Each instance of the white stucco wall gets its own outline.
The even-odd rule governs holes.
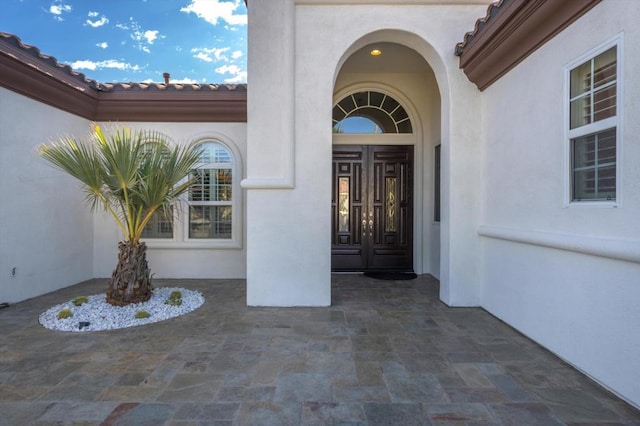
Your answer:
[[[640,310],[637,305],[640,298],[640,148],[640,79],[640,64],[637,59],[640,55],[640,10],[634,0],[605,0],[490,87],[483,94],[485,135],[483,208],[481,233],[499,238],[482,237],[483,284],[482,305],[489,311],[526,334],[634,404],[640,407]],[[623,62],[619,64],[623,87],[623,99],[618,111],[622,120],[622,150],[618,153],[622,170],[622,200],[617,208],[567,206],[565,200],[566,156],[564,66],[622,32],[624,33]]]
[[[294,5],[292,0],[258,2],[249,8],[249,54],[248,153],[250,160],[248,168],[248,303],[259,305],[327,305],[330,301],[330,230],[331,114],[335,78],[342,64],[354,51],[370,42],[387,41],[404,44],[422,55],[433,68],[442,97],[443,189],[442,253],[441,260],[442,300],[452,305],[476,305],[480,303],[479,242],[476,232],[479,215],[480,173],[478,137],[481,123],[479,111],[479,93],[459,70],[453,47],[486,11],[486,5],[365,5]],[[294,180],[290,189],[270,183],[264,178],[272,177],[275,183],[287,170],[288,157],[273,157],[280,152],[295,152]],[[291,129],[294,133],[293,150],[284,150]],[[295,36],[295,45],[285,42],[292,32]],[[286,108],[295,105],[294,115]],[[259,177],[265,184],[259,187]]]
[[[93,277],[93,246],[92,217],[84,202],[83,194],[74,180],[45,163],[37,154],[36,146],[67,134],[85,134],[90,126],[86,120],[37,102],[11,91],[0,87],[0,301],[13,303],[53,291]],[[15,278],[10,276],[12,268],[16,268]]]
[[[198,247],[199,242],[193,244],[185,243],[177,231],[174,242],[161,242],[147,239],[148,250],[147,255],[150,268],[155,278],[246,278],[246,245],[244,236],[246,225],[244,213],[244,192],[238,186],[233,195],[241,198],[239,221],[233,224],[240,232],[238,244],[234,248],[216,247]],[[118,123],[118,126],[125,126],[134,129],[147,129],[161,132],[173,142],[179,144],[184,144],[203,139],[215,139],[227,144],[234,154],[240,176],[233,176],[238,184],[245,175],[246,155],[246,123],[137,123]],[[94,276],[99,277],[110,277],[117,262],[117,243],[122,240],[122,235],[110,216],[100,213],[94,216]],[[102,123],[105,129],[113,124]],[[180,216],[177,220],[184,220],[184,216]]]

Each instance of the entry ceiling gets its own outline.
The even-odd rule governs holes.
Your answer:
[[[426,61],[414,50],[396,43],[383,42],[368,45],[357,51],[346,61],[341,70],[344,73],[418,73],[433,72]],[[372,57],[370,53],[374,49],[380,49],[383,55]]]

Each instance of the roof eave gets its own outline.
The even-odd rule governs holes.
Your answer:
[[[471,81],[481,90],[485,89],[548,41],[596,5],[603,0],[560,1],[554,0],[503,0],[489,6],[487,16],[477,21],[475,31],[467,34],[464,41],[456,46],[456,55],[460,57],[460,67]]]
[[[247,84],[213,84],[99,83],[86,78],[83,74],[75,72],[67,65],[61,64],[54,58],[43,54],[35,47],[23,44],[17,36],[0,32],[0,86],[40,102],[93,121],[182,122],[247,122]]]

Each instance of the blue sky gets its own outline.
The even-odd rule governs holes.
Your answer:
[[[55,57],[61,63],[68,64],[75,70],[99,82],[163,82],[163,72],[170,72],[172,83],[246,83],[247,13],[244,0],[2,0],[0,15],[0,31],[16,35],[25,43],[39,48],[41,53]]]

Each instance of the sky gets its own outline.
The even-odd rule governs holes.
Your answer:
[[[37,47],[43,54],[55,57],[61,63],[69,65],[75,70],[98,82],[164,82],[163,72],[171,73],[170,82],[187,84],[220,83],[246,83],[247,27],[247,11],[243,0],[1,0],[0,19],[0,31],[18,36],[23,43]]]

